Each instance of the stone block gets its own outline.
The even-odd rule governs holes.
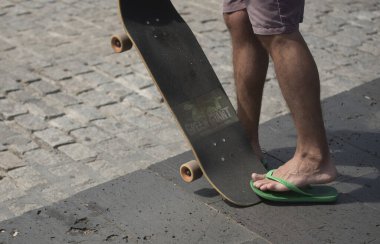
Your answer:
[[[64,115],[64,113],[55,107],[50,106],[45,102],[42,100],[34,100],[29,102],[25,105],[28,107],[30,113],[40,116],[47,119],[50,119],[58,117]]]
[[[108,105],[116,103],[117,101],[112,98],[104,93],[103,92],[95,91],[89,91],[87,92],[81,93],[81,94],[77,96],[86,104],[88,104],[97,108]]]
[[[85,126],[71,119],[67,116],[63,116],[58,118],[50,120],[49,123],[51,125],[64,131],[68,133],[76,129],[83,128],[81,127]]]
[[[49,82],[42,80],[40,81],[31,83],[28,87],[29,88],[30,88],[34,91],[39,95],[41,96],[45,96],[49,94],[58,92],[60,90],[59,87]]]
[[[46,123],[41,117],[30,114],[24,114],[26,115],[21,115],[15,118],[15,122],[26,130],[34,132],[35,131],[43,130],[47,128],[47,124]]]
[[[90,127],[83,128],[72,131],[70,134],[71,135],[77,139],[77,141],[78,141],[84,144],[89,145],[96,143],[98,143],[102,141],[111,139],[113,136],[105,132],[94,126],[90,126]]]
[[[76,144],[72,144],[59,147],[58,149],[64,153],[72,159],[76,161],[84,161],[89,162],[87,161],[92,161],[97,158],[97,153],[91,149],[90,148],[78,143],[74,143]]]
[[[75,142],[74,141],[74,139],[70,136],[67,135],[61,131],[55,128],[48,128],[48,129],[41,131],[35,132],[33,135],[44,142],[50,146],[50,147],[55,148],[59,146],[71,143]]]
[[[24,106],[17,103],[11,101],[7,99],[1,99],[0,102],[0,119],[5,120],[11,120],[15,117],[19,115],[26,114],[28,111]]]
[[[21,167],[25,166],[25,163],[18,157],[12,153],[7,151],[3,152],[0,152],[0,169],[2,169],[6,171],[10,171]]]
[[[67,107],[65,111],[66,111],[67,115],[73,119],[82,123],[86,124],[92,121],[99,119],[103,119],[106,117],[100,113],[96,108],[86,105],[75,105],[73,106]]]

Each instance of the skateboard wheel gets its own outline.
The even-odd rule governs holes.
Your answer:
[[[111,38],[111,45],[115,53],[121,53],[123,52],[131,49],[133,45],[131,40],[130,39],[127,35],[123,33],[124,34],[114,35]]]
[[[201,169],[197,161],[193,160],[191,161],[190,161],[181,165],[180,170],[180,174],[182,178],[184,181],[189,183],[194,181],[200,178],[202,175],[203,174]]]

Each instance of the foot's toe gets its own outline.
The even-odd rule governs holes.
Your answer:
[[[264,180],[259,180],[254,182],[254,186],[259,189],[261,188],[261,186],[266,184],[266,181]]]
[[[270,182],[272,183],[268,183],[266,186],[267,190],[272,191],[288,191],[289,189],[285,186],[277,182]]]
[[[251,176],[253,181],[255,182],[260,180],[264,180],[265,179],[265,175],[261,174],[253,173]]]

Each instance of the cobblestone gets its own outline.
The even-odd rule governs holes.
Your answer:
[[[0,119],[5,120],[10,120],[19,115],[25,114],[29,111],[22,105],[18,104],[6,99],[2,99],[1,101],[0,99]]]
[[[58,92],[59,91],[59,87],[48,82],[41,80],[43,81],[34,82],[29,85],[30,88],[36,92],[41,96],[45,96],[49,94]]]
[[[77,98],[64,93],[60,93],[51,94],[45,97],[45,101],[51,106],[63,108],[68,106],[75,105],[81,103]]]
[[[25,104],[26,103],[34,100],[38,100],[38,97],[36,96],[32,93],[28,91],[22,90],[18,90],[20,91],[11,92],[13,93],[8,94],[8,98],[21,104]]]
[[[89,148],[81,144],[77,143],[73,144],[72,144],[59,147],[59,150],[66,154],[68,156],[72,159],[76,161],[91,161],[95,159],[96,159],[97,153]]]
[[[189,149],[171,114],[153,83],[135,48],[120,55],[113,54],[109,44],[109,35],[122,31],[117,14],[117,1],[81,0],[48,1],[36,0],[23,1],[13,0],[1,0],[0,8],[0,153],[12,158],[23,167],[9,171],[3,170],[0,179],[0,219],[19,214],[35,207],[54,202],[91,186],[147,166],[155,162]],[[348,0],[323,0],[306,2],[304,20],[301,30],[315,58],[320,74],[323,99],[380,77],[380,49],[378,44],[380,40],[380,5],[377,0],[360,1]],[[193,1],[173,0],[174,4],[192,29],[214,68],[232,102],[236,107],[236,99],[233,75],[230,38],[221,13],[221,2],[217,0],[203,1],[197,0]],[[272,62],[270,64],[264,90],[261,123],[289,112],[280,92]]]
[[[20,158],[19,158],[15,155],[9,152],[5,151],[6,152],[0,152],[0,169],[7,171],[11,171],[11,170],[19,168],[25,166],[25,165]]]
[[[70,135],[71,135],[77,139],[77,141],[78,141],[84,144],[89,145],[100,142],[102,141],[111,139],[114,136],[109,135],[108,133],[104,132],[96,127],[94,126],[90,126],[90,127],[78,129],[71,132]]]
[[[46,119],[50,119],[58,117],[64,115],[64,113],[62,112],[57,108],[50,106],[45,102],[42,100],[31,100],[33,101],[29,101],[26,105],[28,108],[29,112],[35,115],[40,116]]]
[[[30,114],[24,114],[26,115],[22,115],[15,118],[15,122],[24,128],[32,132],[40,130],[43,130],[47,128],[47,125],[44,120],[40,117]]]
[[[87,104],[89,104],[97,108],[108,105],[116,103],[118,101],[116,101],[102,92],[94,91],[89,91],[79,95],[79,98]]]
[[[49,124],[66,132],[67,133],[71,132],[73,130],[78,129],[84,127],[81,124],[73,120],[66,116],[62,116],[62,117],[57,118],[49,121]]]
[[[28,166],[25,167],[13,170],[7,174],[14,180],[14,181],[17,186],[22,190],[26,191],[38,185],[44,184],[48,183],[48,181],[42,177],[40,173],[32,168]]]
[[[50,147],[55,148],[59,146],[71,143],[75,142],[73,141],[75,140],[71,137],[65,134],[59,130],[54,128],[50,128],[45,130],[36,132],[34,134],[37,138],[48,144]]]
[[[86,105],[74,105],[76,106],[71,106],[66,109],[66,112],[69,117],[73,118],[73,119],[86,124],[94,120],[100,119],[104,119],[106,117],[99,113],[99,112],[96,108]]]
[[[18,155],[22,155],[26,153],[27,152],[38,149],[39,147],[39,145],[32,141],[31,141],[29,142],[28,142],[20,144],[13,144],[9,146],[9,150],[13,152]]]

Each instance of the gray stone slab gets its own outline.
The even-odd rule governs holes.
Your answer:
[[[14,102],[7,99],[1,99],[0,102],[0,119],[3,120],[11,120],[16,116],[20,115],[25,114],[28,112],[27,108],[26,108],[22,105],[15,103]]]
[[[59,150],[63,152],[72,159],[76,161],[91,161],[95,159],[97,155],[97,153],[93,150],[90,148],[79,143],[76,143],[72,144],[66,145],[59,147]]]
[[[70,198],[50,206],[34,210],[16,218],[0,222],[0,241],[8,243],[121,243],[127,242],[138,243],[268,243],[265,239],[250,231],[218,211],[194,199],[188,194],[179,189],[175,185],[152,172],[146,170],[136,172],[80,193]]]
[[[222,212],[226,212],[229,216],[242,224],[251,230],[263,236],[273,243],[362,243],[374,241],[380,239],[380,234],[378,230],[379,220],[379,211],[375,210],[360,202],[356,202],[353,198],[348,195],[341,194],[338,203],[333,205],[326,204],[324,205],[315,204],[311,205],[298,205],[267,203],[259,204],[250,208],[244,209],[240,209],[234,208],[220,202],[211,205]]]
[[[7,171],[8,171],[19,168],[25,166],[25,165],[20,158],[10,152],[6,151],[4,152],[0,152],[0,169]]]
[[[47,144],[52,147],[55,148],[62,145],[69,144],[74,142],[74,139],[61,131],[55,128],[48,128],[48,129],[41,131],[35,132],[33,135]]]

